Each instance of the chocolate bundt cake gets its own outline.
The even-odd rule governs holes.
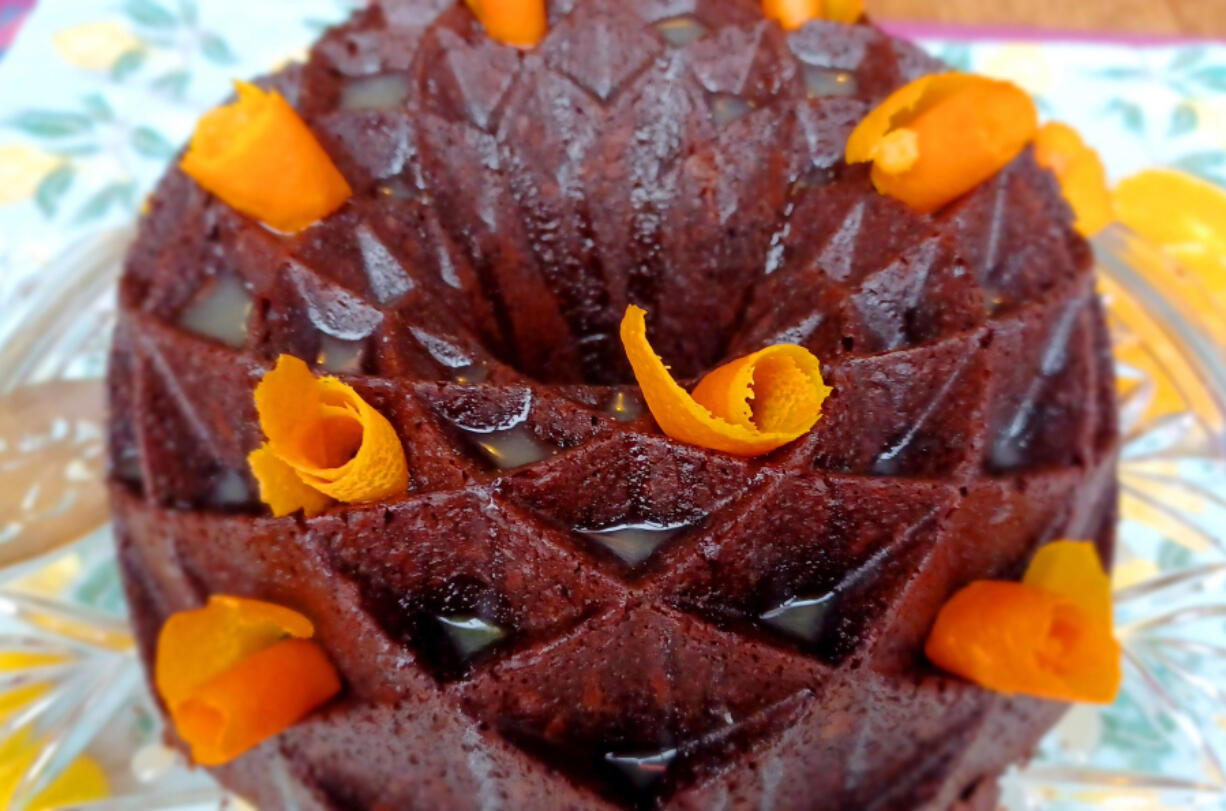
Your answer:
[[[1093,285],[1091,256],[1054,179],[1026,150],[990,181],[929,216],[874,191],[866,166],[843,162],[849,131],[893,89],[942,65],[872,26],[813,21],[788,34],[752,0],[552,0],[546,38],[529,51],[495,43],[463,3],[452,0],[381,0],[323,36],[306,61],[268,79],[307,122],[354,191],[344,207],[296,235],[277,233],[229,208],[174,167],[153,194],[123,272],[110,375],[110,457],[116,534],[133,623],[147,664],[165,618],[222,593],[265,599],[307,614],[345,686],[339,698],[215,773],[263,809],[993,808],[998,774],[1027,755],[1066,705],[991,692],[935,670],[923,657],[923,642],[942,603],[972,579],[1017,577],[1036,548],[1057,537],[1092,538],[1109,561],[1115,521],[1117,431],[1108,333]],[[262,504],[246,458],[263,440],[252,391],[279,354],[293,355],[345,380],[394,425],[410,469],[407,492],[390,500],[274,519]],[[668,439],[645,410],[617,334],[628,303],[650,311],[652,343],[682,380],[775,342],[800,343],[819,357],[832,394],[814,431],[768,455],[750,460]]]

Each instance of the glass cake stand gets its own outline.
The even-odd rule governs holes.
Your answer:
[[[112,547],[104,488],[103,373],[114,313],[114,284],[131,229],[102,233],[44,268],[38,296],[5,306],[0,331],[0,807],[12,809],[74,807],[106,811],[233,808],[243,805],[161,743],[160,721],[139,670]],[[1115,578],[1118,633],[1125,649],[1125,685],[1118,700],[1110,707],[1078,706],[1047,736],[1033,762],[1004,776],[1003,797],[1010,810],[1226,808],[1226,319],[1196,280],[1129,233],[1114,226],[1095,240],[1117,359],[1123,444],[1121,517]]]

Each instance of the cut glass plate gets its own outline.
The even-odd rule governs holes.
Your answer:
[[[0,808],[74,807],[105,811],[233,808],[240,804],[162,743],[160,721],[139,670],[115,563],[102,480],[104,450],[102,377],[114,312],[114,285],[131,232],[128,228],[94,237],[46,267],[36,296],[7,305],[0,327]],[[1118,700],[1109,707],[1078,706],[1047,736],[1032,764],[1008,772],[1001,785],[1008,809],[1226,809],[1226,319],[1195,279],[1131,234],[1114,226],[1096,239],[1101,290],[1107,304],[1117,358],[1123,446],[1121,463],[1122,495],[1116,572],[1116,623],[1125,651],[1125,685]]]

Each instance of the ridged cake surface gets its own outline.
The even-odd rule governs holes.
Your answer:
[[[1115,516],[1116,430],[1109,342],[1086,247],[1052,177],[1026,151],[989,182],[930,217],[875,193],[864,169],[841,161],[848,132],[890,90],[941,65],[871,26],[813,22],[787,35],[750,0],[557,0],[547,37],[523,52],[492,42],[464,5],[448,0],[383,0],[322,37],[305,63],[269,79],[303,115],[356,192],[341,210],[294,237],[275,233],[231,210],[173,168],[152,197],[123,276],[110,379],[110,450],[117,538],[133,617],[147,661],[164,618],[222,592],[286,604],[308,615],[346,685],[340,699],[216,773],[265,809],[992,808],[998,772],[1027,755],[1064,706],[994,694],[934,671],[922,658],[922,642],[941,603],[971,579],[1017,576],[1037,547],[1057,537],[1095,538],[1109,560]],[[352,383],[399,431],[411,470],[408,493],[386,502],[274,520],[261,505],[244,457],[263,440],[251,391],[279,353],[293,354]],[[653,345],[684,380],[772,342],[798,342],[815,352],[834,391],[813,433],[761,459],[741,459],[668,440],[643,409],[616,333],[628,302],[647,308]]]

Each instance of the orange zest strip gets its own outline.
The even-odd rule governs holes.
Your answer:
[[[858,22],[863,15],[865,0],[823,0],[823,17],[829,20],[849,24]]]
[[[547,21],[545,0],[465,0],[473,13],[481,22],[492,39],[517,48],[529,49],[537,45],[547,32]]]
[[[1039,551],[1023,582],[975,581],[955,594],[942,608],[926,643],[925,653],[934,664],[989,689],[1011,694],[1020,693],[1054,700],[1109,703],[1115,699],[1121,680],[1120,648],[1111,631],[1109,585],[1092,544],[1080,542],[1057,542]]]
[[[338,676],[318,645],[307,640],[315,633],[312,623],[298,612],[269,602],[215,594],[203,608],[172,614],[159,633],[153,680],[181,736],[191,747],[194,760],[204,765],[222,764],[288,727],[341,690]]]
[[[1104,165],[1096,152],[1086,144],[1077,132],[1067,125],[1057,122],[1050,122],[1039,128],[1035,141],[1035,157],[1038,162],[1052,171],[1060,182],[1063,193],[1076,215],[1075,227],[1083,236],[1090,237],[1108,225],[1114,218],[1113,204]]]
[[[678,385],[647,340],[645,311],[631,304],[621,324],[621,339],[648,408],[664,433],[680,441],[741,456],[760,456],[792,441],[809,431],[821,416],[821,405],[831,390],[823,383],[818,359],[801,346],[778,344],[715,369],[700,382],[691,395]]]
[[[275,517],[281,517],[302,510],[306,516],[314,516],[324,511],[333,501],[330,497],[303,482],[293,467],[280,459],[266,443],[248,455],[248,463],[259,486],[261,500],[268,505]]]
[[[1017,85],[967,74],[949,73],[921,77],[891,94],[858,125],[849,138],[845,156],[848,163],[873,162],[871,176],[877,190],[924,214],[935,211],[991,177],[1019,154],[1037,133],[1037,112],[1032,100]]]
[[[1038,551],[1028,567],[1023,579],[1024,584],[1060,596],[1077,604],[1081,610],[1109,628],[1112,623],[1112,605],[1110,577],[1103,568],[1094,543],[1089,541],[1059,540],[1046,545]]]
[[[341,685],[336,672],[318,644],[307,640],[289,639],[253,654],[203,685],[180,704],[175,715],[176,726],[181,736],[191,744],[194,762],[206,766],[226,763],[263,741],[294,725],[311,711],[325,703],[340,691]]]
[[[782,28],[789,31],[798,29],[811,20],[820,18],[849,24],[857,22],[863,16],[864,0],[762,0],[763,15],[779,22]]]
[[[350,187],[304,121],[276,91],[267,92],[250,83],[235,82],[239,100],[211,111],[201,118],[180,165],[183,171],[231,207],[283,232],[298,232],[336,210],[353,195]]]
[[[763,13],[766,18],[778,21],[784,30],[796,30],[812,19],[816,19],[822,17],[823,0],[762,0]]]
[[[267,443],[249,456],[249,464],[260,485],[261,497],[279,517],[301,507],[309,514],[320,511],[327,505],[307,495],[299,484],[326,496],[349,504],[377,501],[406,491],[408,483],[408,471],[403,446],[390,421],[368,404],[352,387],[333,377],[316,378],[302,360],[281,354],[274,368],[265,375],[253,395]]]

